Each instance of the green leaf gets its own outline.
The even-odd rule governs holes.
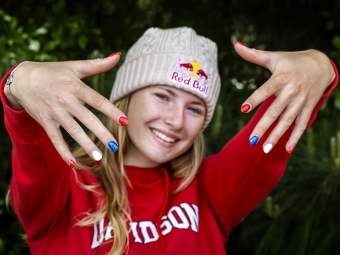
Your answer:
[[[339,36],[335,36],[333,39],[333,45],[339,49],[340,51],[340,37]]]
[[[35,35],[43,35],[47,33],[48,31],[45,27],[41,27],[39,28],[35,31]]]
[[[81,49],[85,49],[88,39],[87,38],[85,35],[81,35],[78,39],[78,45],[79,45]]]
[[[336,97],[334,103],[335,108],[340,109],[340,97]]]
[[[29,42],[29,50],[36,52],[38,52],[40,49],[40,42],[36,40],[30,39]]]

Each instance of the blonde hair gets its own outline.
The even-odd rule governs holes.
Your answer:
[[[94,140],[98,147],[103,153],[102,161],[98,164],[80,147],[73,153],[77,159],[77,164],[76,168],[91,171],[99,182],[98,186],[89,186],[80,184],[80,186],[92,192],[96,192],[96,187],[101,186],[105,193],[105,199],[103,203],[99,205],[98,210],[92,213],[85,213],[86,217],[77,224],[82,226],[91,225],[98,222],[107,215],[112,225],[114,236],[114,242],[109,254],[114,255],[122,254],[127,249],[129,244],[127,222],[131,220],[126,185],[131,185],[125,171],[123,158],[128,149],[129,140],[126,128],[119,125],[109,118],[106,118],[106,126],[116,139],[119,145],[119,150],[115,153],[110,152],[96,137]],[[202,132],[200,132],[190,149],[180,156],[170,161],[170,166],[172,170],[172,178],[182,178],[183,180],[175,192],[176,193],[186,188],[194,178],[199,168],[204,156],[204,141]],[[131,96],[131,94],[115,102],[116,107],[125,113],[127,113]]]

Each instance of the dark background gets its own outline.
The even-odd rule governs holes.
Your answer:
[[[271,75],[267,70],[245,62],[233,50],[232,42],[236,39],[253,48],[275,51],[294,51],[315,48],[324,52],[340,67],[340,1],[286,0],[281,1],[227,0],[123,0],[72,1],[60,0],[12,0],[0,2],[0,72],[1,76],[16,62],[25,60],[38,61],[50,61],[94,58],[107,56],[116,51],[121,51],[124,59],[126,51],[132,44],[150,26],[163,27],[190,26],[200,34],[210,38],[219,45],[219,67],[222,80],[222,90],[215,117],[205,132],[208,154],[215,152],[248,120],[251,114],[246,115],[240,114],[239,108],[243,101]],[[338,87],[318,115],[318,120],[304,136],[295,150],[282,180],[266,199],[241,223],[232,231],[227,247],[229,255],[272,254],[279,255],[294,254],[309,255],[340,254],[340,93]],[[0,254],[24,255],[29,253],[24,241],[25,237],[14,215],[5,208],[5,196],[11,175],[10,164],[11,143],[3,125],[3,114],[1,109],[0,131]],[[88,84],[107,95],[111,88],[116,68],[106,73],[86,80]]]

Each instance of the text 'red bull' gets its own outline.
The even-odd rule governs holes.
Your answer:
[[[185,86],[188,86],[202,94],[206,95],[208,94],[209,76],[203,69],[200,63],[196,61],[187,62],[183,62],[179,59],[178,61],[174,67],[170,79]]]

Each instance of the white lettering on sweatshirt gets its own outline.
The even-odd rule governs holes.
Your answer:
[[[171,232],[173,228],[182,229],[190,229],[195,232],[198,232],[199,213],[197,205],[185,203],[182,203],[178,206],[173,206],[161,219],[160,227],[161,233],[157,231],[156,223],[149,221],[129,222],[131,232],[134,238],[133,241],[137,243],[145,243],[156,242],[159,238],[159,234],[162,234],[164,236]],[[94,224],[94,228],[93,239],[92,243],[91,248],[94,249],[101,245],[105,241],[113,239],[113,229],[110,222],[108,223],[106,228],[104,228],[104,218],[97,223]]]

